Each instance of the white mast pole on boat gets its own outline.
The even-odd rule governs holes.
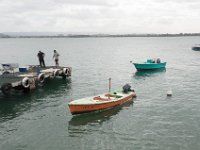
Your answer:
[[[109,92],[111,92],[111,78],[109,78]]]

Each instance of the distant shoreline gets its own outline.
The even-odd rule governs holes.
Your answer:
[[[0,33],[0,38],[91,38],[89,37],[100,38],[109,37],[113,38],[124,37],[177,37],[194,36],[200,36],[200,33],[187,33],[171,34],[90,34],[92,35],[88,34],[76,34],[64,35],[60,34],[56,35],[33,35],[35,36],[31,35],[18,35],[12,36],[14,35],[8,35]]]

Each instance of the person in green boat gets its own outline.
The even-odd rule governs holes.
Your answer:
[[[161,62],[160,58],[157,58],[157,63],[161,63]]]

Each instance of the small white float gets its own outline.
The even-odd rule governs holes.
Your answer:
[[[167,96],[172,96],[172,90],[168,90],[167,92]]]

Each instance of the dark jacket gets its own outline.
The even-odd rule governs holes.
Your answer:
[[[43,52],[39,52],[37,56],[38,56],[39,60],[43,60],[44,56],[44,53]]]

